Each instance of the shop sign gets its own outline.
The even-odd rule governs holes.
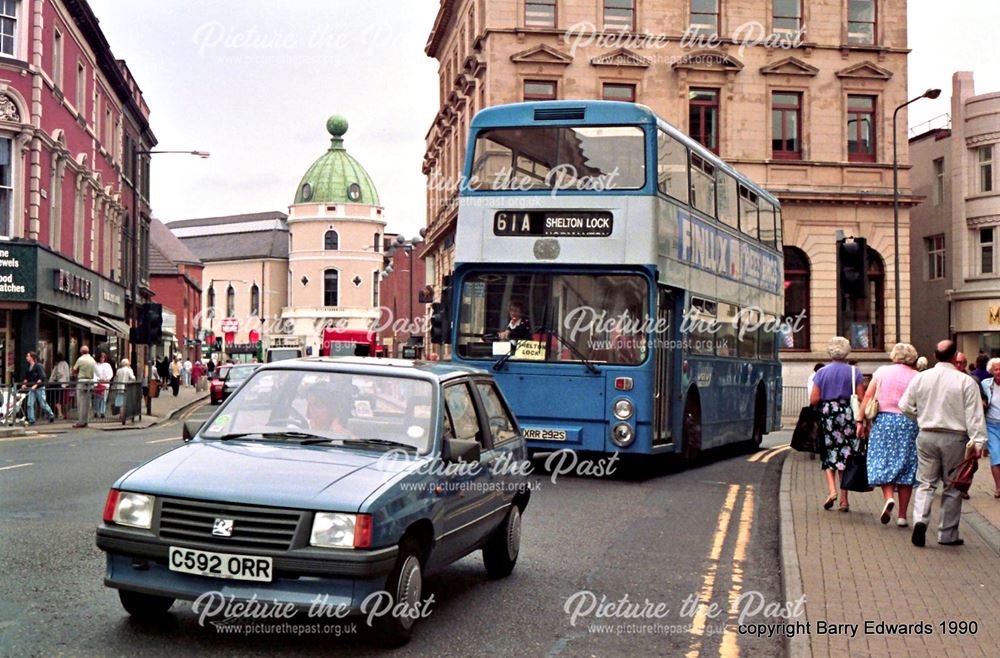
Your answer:
[[[1000,306],[989,306],[988,309],[988,325],[1000,325]]]
[[[221,329],[223,333],[234,333],[238,332],[239,328],[239,319],[234,317],[228,317],[221,320]]]
[[[124,299],[124,287],[116,283],[105,280],[99,280],[98,305],[100,313],[119,318],[123,318],[125,314]]]
[[[92,282],[84,277],[74,274],[61,268],[54,269],[54,288],[59,292],[84,300],[90,300],[92,296]]]
[[[36,294],[36,280],[37,258],[35,247],[18,245],[2,245],[0,249],[0,299],[11,301],[34,301]]]

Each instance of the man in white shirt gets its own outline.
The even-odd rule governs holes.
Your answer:
[[[183,384],[185,386],[191,386],[191,377],[193,365],[190,359],[185,359],[182,372]]]
[[[917,479],[920,483],[914,499],[914,527],[911,541],[916,546],[923,547],[933,500],[939,480],[944,484],[940,525],[938,529],[938,543],[947,546],[961,546],[964,542],[958,535],[962,503],[961,493],[950,486],[949,472],[968,456],[979,457],[987,436],[979,388],[974,380],[956,368],[957,348],[952,340],[938,342],[935,354],[937,364],[932,368],[919,373],[911,381],[899,403],[900,410],[906,415],[916,420],[920,429],[917,439],[918,461]]]

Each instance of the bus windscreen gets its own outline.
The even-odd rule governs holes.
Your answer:
[[[539,190],[574,190],[596,192],[641,189],[646,179],[645,141],[642,127],[616,126],[603,127],[581,126],[577,127],[525,127],[484,129],[477,134],[468,188],[479,191],[496,190],[530,191]]]

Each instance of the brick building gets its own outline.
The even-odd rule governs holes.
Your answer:
[[[201,357],[201,305],[203,264],[161,221],[153,219],[150,224],[149,283],[155,296],[154,301],[174,313],[176,318],[175,335],[178,350],[188,359],[193,361]],[[158,354],[153,357],[163,356]]]
[[[148,214],[148,166],[135,167],[135,158],[157,142],[149,128],[148,109],[126,65],[114,57],[93,13],[85,0],[40,0],[31,3],[13,0],[0,4],[0,235],[0,343],[2,376],[5,382],[23,373],[25,352],[38,349],[44,365],[51,367],[56,351],[74,359],[83,343],[109,352],[114,360],[127,353],[129,306],[145,289],[137,284],[133,252],[145,253],[134,236],[141,240],[144,232],[134,224]]]
[[[892,110],[907,100],[906,72],[907,44],[905,4],[879,0],[827,0],[809,3],[785,0],[601,0],[585,3],[562,0],[442,0],[425,52],[439,62],[440,109],[429,128],[423,171],[428,176],[426,256],[433,265],[435,290],[453,266],[457,187],[472,115],[487,106],[538,99],[610,99],[639,101],[706,145],[775,194],[783,204],[786,269],[786,315],[806,312],[807,322],[782,352],[788,384],[804,383],[813,362],[826,359],[825,345],[830,336],[841,334],[851,339],[866,371],[883,359],[895,336],[894,236],[892,202]],[[867,239],[870,283],[865,295],[849,295],[838,290],[837,232]],[[906,139],[899,139],[901,202],[900,296],[902,317],[909,317],[908,209],[915,199],[909,195]],[[908,339],[908,326],[900,327],[902,340]],[[906,126],[905,109],[898,118]]]

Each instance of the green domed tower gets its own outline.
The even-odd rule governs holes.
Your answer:
[[[380,205],[377,190],[368,173],[344,148],[343,137],[348,129],[348,122],[343,116],[333,115],[327,120],[326,129],[332,136],[330,149],[313,163],[302,178],[295,195],[294,203],[351,203],[371,205]]]

